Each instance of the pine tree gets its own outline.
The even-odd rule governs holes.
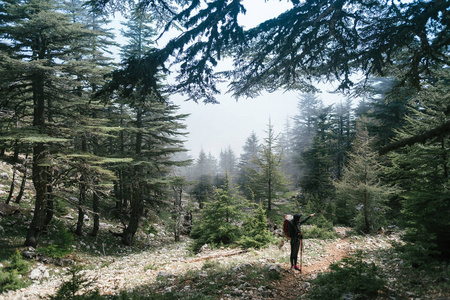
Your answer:
[[[403,191],[400,195],[402,202],[402,213],[407,224],[407,231],[405,239],[418,254],[416,258],[422,260],[425,256],[437,253],[447,257],[450,253],[447,245],[450,243],[449,224],[450,205],[448,189],[449,183],[448,151],[449,147],[449,131],[443,131],[435,138],[410,145],[403,148],[390,155],[393,164],[389,171],[389,179],[399,184]],[[407,115],[405,128],[398,132],[397,140],[402,140],[410,138],[449,121],[450,92],[449,87],[449,71],[445,69],[440,72],[441,77],[436,78],[435,86],[428,86],[410,99],[410,110]]]
[[[77,59],[86,53],[86,48],[93,33],[78,23],[74,23],[69,16],[63,13],[64,6],[55,1],[27,0],[28,1],[6,3],[4,9],[13,22],[6,22],[1,25],[2,47],[5,55],[1,62],[2,66],[0,70],[5,83],[2,87],[1,93],[6,107],[14,107],[15,117],[21,120],[19,131],[9,131],[8,139],[16,140],[25,145],[32,145],[33,162],[32,167],[32,177],[36,192],[36,198],[33,218],[28,231],[25,245],[37,246],[39,234],[51,220],[53,212],[53,197],[52,174],[55,167],[52,163],[53,154],[61,151],[61,145],[69,141],[72,137],[72,133],[67,126],[72,116],[70,108],[77,104],[77,99],[73,89],[74,80],[87,65],[84,59]]]
[[[332,107],[327,107],[322,109],[318,115],[316,132],[314,136],[311,144],[307,150],[302,153],[302,168],[303,174],[300,180],[299,185],[302,191],[302,196],[305,200],[305,203],[310,200],[317,201],[320,207],[324,207],[325,203],[333,198],[334,194],[334,189],[332,184],[333,176],[334,158],[332,145],[336,142],[331,130],[332,123],[331,118]]]
[[[251,182],[250,187],[254,195],[256,200],[267,202],[267,210],[271,211],[273,202],[279,192],[286,192],[288,184],[285,174],[281,171],[281,165],[283,153],[279,149],[277,142],[277,138],[275,134],[270,119],[269,121],[267,135],[261,147],[258,157],[254,158],[252,163],[257,167],[249,170],[249,177]]]
[[[274,236],[272,232],[268,228],[268,221],[266,213],[261,203],[256,210],[247,220],[243,225],[243,230],[242,237],[239,242],[244,248],[254,248],[258,249],[263,247],[274,241]]]
[[[77,178],[76,183],[79,189],[78,206],[78,217],[75,231],[76,235],[82,235],[88,194],[92,194],[93,201],[94,223],[92,235],[96,235],[99,225],[99,219],[98,202],[103,192],[99,183],[109,181],[113,179],[112,173],[105,169],[104,162],[108,153],[99,150],[99,141],[105,136],[115,130],[108,126],[105,119],[104,106],[98,99],[93,99],[94,95],[105,82],[104,76],[112,71],[112,59],[104,55],[113,44],[112,40],[113,35],[103,27],[110,22],[98,11],[79,0],[68,1],[65,9],[72,22],[82,24],[85,28],[90,30],[91,34],[87,39],[88,44],[84,46],[84,51],[76,56],[72,63],[81,66],[76,75],[75,84],[72,89],[76,100],[70,108],[71,116],[67,125],[73,129],[74,141],[74,151],[77,155],[68,155],[68,164],[75,171],[71,173],[71,178]],[[67,186],[72,184],[66,181]],[[60,158],[62,164],[63,159]]]
[[[359,126],[354,144],[353,151],[350,155],[350,160],[343,174],[342,180],[335,182],[336,191],[339,205],[336,210],[338,222],[345,223],[351,221],[355,224],[357,229],[367,233],[372,232],[385,224],[384,216],[388,208],[386,204],[390,195],[394,194],[396,190],[382,183],[380,178],[383,171],[378,159],[377,153],[372,150],[373,139],[369,137],[367,129],[361,121]],[[355,220],[351,220],[345,219],[355,217]]]
[[[233,177],[236,172],[236,156],[232,149],[231,150],[231,146],[228,146],[228,148],[224,150],[221,150],[219,157],[220,173],[225,175],[227,172],[232,179]]]
[[[179,138],[185,134],[180,131],[186,127],[181,123],[188,115],[175,115],[178,107],[167,103],[162,92],[162,85],[159,85],[158,94],[152,93],[145,89],[144,79],[130,90],[126,85],[110,90],[118,95],[117,100],[121,108],[121,113],[126,112],[124,117],[128,122],[120,137],[120,150],[125,157],[133,158],[132,164],[121,166],[119,170],[122,188],[128,191],[130,204],[129,221],[122,234],[122,244],[131,245],[135,234],[139,227],[139,220],[143,212],[145,203],[153,203],[160,202],[169,196],[169,189],[171,185],[170,172],[171,167],[185,164],[184,162],[176,161],[172,157],[178,152],[185,151]],[[124,48],[123,53],[125,60],[140,59],[148,49],[152,49],[151,37],[155,38],[153,28],[149,26],[151,21],[141,6],[137,5],[127,24],[126,36],[130,39],[128,45]],[[163,77],[159,74],[155,74],[158,83]]]
[[[182,7],[178,13],[172,12],[171,5],[180,1],[162,0],[156,6],[154,1],[144,1],[143,4],[160,13],[169,12],[172,16],[164,28],[167,33],[173,24],[180,24],[185,30],[159,51],[148,53],[144,61],[131,61],[128,70],[124,70],[123,75],[143,65],[147,66],[144,77],[148,78],[148,88],[156,89],[155,77],[157,68],[165,67],[173,62],[170,58],[175,57],[180,66],[175,89],[189,94],[194,101],[216,102],[215,95],[220,92],[217,85],[223,79],[232,78],[231,89],[235,96],[256,97],[263,89],[270,92],[278,89],[315,91],[311,78],[322,80],[339,80],[339,89],[348,89],[355,85],[352,75],[360,71],[367,76],[392,74],[389,67],[396,64],[401,83],[418,86],[421,80],[434,71],[434,65],[448,66],[448,51],[449,41],[446,34],[448,30],[447,14],[450,4],[446,1],[414,1],[406,3],[380,0],[368,1],[345,0],[341,1],[305,1],[291,0],[292,7],[274,18],[247,30],[239,22],[239,16],[246,13],[244,2],[230,0],[216,0],[196,1]],[[216,72],[219,60],[228,56],[233,58],[234,67],[228,72]],[[117,81],[126,86],[136,84],[140,77],[117,76]],[[90,0],[103,9],[107,4],[120,5],[116,0]]]
[[[323,106],[322,101],[314,94],[308,93],[300,95],[298,103],[298,115],[293,116],[293,126],[290,137],[292,145],[292,162],[295,168],[296,177],[295,179],[297,184],[304,171],[302,166],[303,162],[303,154],[309,147],[312,142],[317,129],[317,126],[319,114]]]
[[[211,244],[216,245],[225,244],[229,244],[238,240],[241,234],[239,224],[240,223],[244,213],[243,209],[248,206],[246,201],[236,193],[236,191],[230,188],[230,184],[228,176],[227,174],[225,178],[225,183],[222,188],[216,188],[212,196],[206,204],[198,221],[194,226],[191,235],[195,240],[194,246],[194,250],[198,250],[205,244]]]
[[[253,172],[258,171],[257,167],[255,163],[253,163],[259,156],[259,149],[260,147],[258,139],[254,131],[247,139],[245,144],[242,149],[243,151],[239,159],[237,181],[237,183],[241,192],[244,194],[247,199],[254,199],[254,195],[250,187],[251,181],[250,179]]]
[[[333,149],[334,158],[335,162],[334,171],[334,177],[339,180],[342,176],[342,172],[347,160],[347,153],[351,150],[352,146],[352,142],[354,135],[354,118],[352,112],[351,104],[352,104],[349,98],[345,103],[341,103],[337,104],[332,120],[333,124],[331,130],[335,137],[335,141]]]

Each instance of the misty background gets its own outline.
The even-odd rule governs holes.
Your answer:
[[[185,145],[189,156],[196,158],[201,150],[218,158],[221,151],[230,147],[238,157],[246,140],[254,132],[262,141],[270,121],[274,128],[275,133],[280,133],[298,112],[299,91],[277,91],[273,93],[263,92],[257,98],[241,98],[237,100],[227,93],[227,83],[223,83],[221,87],[221,95],[215,96],[220,104],[206,104],[186,99],[183,95],[175,94],[169,96],[169,100],[180,107],[178,114],[189,114],[185,122],[187,135]],[[254,27],[264,21],[275,17],[293,6],[290,2],[279,1],[277,4],[257,1],[244,1],[247,11],[245,15],[240,16],[239,22],[247,29]],[[334,92],[336,87],[329,83],[317,83],[316,87],[320,89],[321,93],[317,95],[323,102],[325,106],[345,101],[346,97],[339,93]],[[113,50],[116,62],[120,62],[119,53],[120,46],[128,42],[121,35],[120,29],[122,28],[121,22],[125,20],[120,14],[116,14],[111,24],[114,29],[116,40],[120,45]],[[157,42],[157,47],[162,47],[173,37],[180,33],[173,30],[169,34],[165,34]],[[232,64],[225,60],[218,62],[223,69],[230,68]],[[173,78],[169,75],[167,79],[169,83]]]

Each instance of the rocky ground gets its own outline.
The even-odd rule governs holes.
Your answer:
[[[100,236],[94,239],[80,238],[74,242],[74,254],[67,258],[83,268],[82,274],[91,284],[88,289],[97,290],[103,295],[116,295],[122,291],[146,293],[150,291],[168,295],[176,292],[177,298],[196,299],[194,295],[202,295],[205,291],[215,299],[298,299],[307,298],[309,292],[313,287],[311,282],[321,273],[327,271],[333,262],[340,261],[343,257],[360,251],[364,252],[364,259],[379,266],[388,283],[387,290],[392,290],[395,297],[380,295],[379,299],[450,299],[449,283],[450,267],[444,264],[436,268],[436,276],[430,276],[430,273],[410,272],[392,246],[392,242],[400,243],[400,232],[382,232],[376,235],[352,235],[347,228],[335,228],[341,238],[329,240],[305,239],[301,272],[289,270],[289,243],[285,240],[278,245],[274,245],[261,250],[248,250],[224,248],[216,249],[203,248],[201,252],[195,256],[188,250],[190,241],[186,236],[181,242],[175,243],[172,236],[156,224],[157,235],[149,233],[136,236],[135,247],[119,246],[119,241],[108,244],[111,237],[110,231],[117,231],[117,224],[101,223]],[[33,261],[33,265],[28,277],[33,283],[25,289],[0,293],[0,299],[44,299],[56,292],[60,288],[61,284],[69,279],[68,273],[69,267],[53,261]],[[4,215],[13,215],[9,221],[2,222],[0,229],[0,251],[16,248],[23,244],[23,229],[31,217],[24,211],[19,213],[6,207],[0,208]],[[10,174],[2,171],[0,175],[0,197],[6,198]],[[31,203],[32,195],[26,193],[22,203]],[[62,217],[61,219],[74,218],[75,212]],[[0,170],[6,170],[7,165],[0,161]]]
[[[217,278],[211,278],[208,274],[213,268],[205,268],[205,264],[211,264],[234,270],[236,278],[242,278],[237,286],[229,287],[220,295],[222,299],[297,299],[310,288],[310,281],[320,272],[326,271],[331,263],[340,260],[346,255],[359,249],[368,251],[391,248],[390,242],[398,239],[398,235],[357,236],[351,237],[345,236],[345,228],[337,228],[342,234],[341,238],[333,240],[305,240],[303,254],[303,272],[289,270],[288,262],[289,248],[289,242],[261,250],[254,250],[246,251],[239,249],[230,249],[224,248],[212,250],[205,247],[202,252],[195,256],[191,255],[187,248],[189,240],[176,243],[166,241],[139,253],[127,253],[126,247],[120,255],[89,257],[78,256],[78,263],[84,265],[84,277],[93,282],[90,288],[96,289],[102,294],[110,295],[118,293],[122,290],[131,291],[144,287],[151,286],[160,293],[172,292],[181,288],[187,293],[192,292],[197,286],[184,283],[183,287],[177,286],[177,279],[192,271],[198,272],[197,274],[213,284]],[[34,268],[34,282],[31,286],[17,291],[13,291],[0,295],[0,299],[41,299],[56,292],[63,280],[67,280],[66,269],[40,263]],[[259,281],[257,286],[253,286],[250,279],[247,284],[241,268],[257,267],[268,268],[271,272],[280,273],[273,282],[262,285]]]

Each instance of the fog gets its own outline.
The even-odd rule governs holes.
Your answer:
[[[293,91],[285,93],[281,92],[265,93],[260,97],[252,99],[240,99],[236,101],[227,94],[218,96],[219,104],[205,104],[192,101],[183,101],[181,97],[170,97],[180,108],[179,113],[189,113],[186,123],[189,134],[185,145],[192,157],[197,157],[201,149],[217,158],[221,150],[230,146],[237,156],[250,135],[254,130],[260,141],[265,137],[270,118],[276,134],[284,130],[286,122],[291,122],[290,118],[298,114],[298,98],[301,93]],[[324,92],[317,95],[327,104],[335,103],[346,99],[342,95],[325,92],[333,89],[332,85],[323,85]]]

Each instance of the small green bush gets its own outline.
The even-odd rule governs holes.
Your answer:
[[[313,225],[308,227],[304,227],[303,232],[304,239],[305,238],[324,239],[333,239],[338,237],[338,234],[334,231],[330,231],[319,227],[315,225]]]
[[[306,226],[302,227],[303,229],[303,236],[306,238],[329,239],[333,239],[338,237],[339,236],[334,230],[332,221],[326,219],[323,215],[318,215],[320,216],[315,217],[311,220],[313,224],[312,226]]]
[[[28,282],[21,278],[23,274],[24,276],[29,270],[29,263],[23,259],[19,251],[16,251],[9,259],[9,260],[5,262],[5,267],[0,272],[0,293],[4,291],[10,290],[14,290],[22,288],[27,286]]]
[[[331,272],[320,274],[313,282],[312,289],[309,295],[310,299],[318,299],[323,300],[330,299],[342,299],[343,296],[350,294],[353,299],[373,299],[377,297],[378,293],[384,289],[386,281],[381,278],[379,270],[374,263],[367,263],[363,261],[361,251],[354,256],[345,258],[341,261],[330,265]]]
[[[208,244],[212,246],[217,245],[225,245],[232,244],[238,241],[241,235],[241,231],[239,225],[238,225],[243,216],[243,212],[247,205],[246,201],[241,196],[228,189],[228,178],[224,189],[215,189],[213,196],[206,203],[197,222],[194,222],[193,227],[191,232],[191,236],[194,240],[191,247],[194,252],[198,251],[204,244]]]
[[[25,260],[22,257],[22,256],[18,250],[14,252],[14,254],[10,257],[9,261],[9,265],[5,268],[8,270],[16,270],[18,274],[22,275],[28,272],[29,270],[29,263]]]
[[[77,292],[82,289],[86,288],[92,284],[92,281],[86,279],[82,273],[83,269],[80,265],[74,265],[69,268],[68,273],[70,275],[70,279],[64,282],[58,290],[55,295],[50,297],[51,300],[57,300],[94,299],[100,299],[99,295],[97,291],[87,293],[83,295],[77,295]]]
[[[158,230],[153,226],[155,225],[150,225],[150,227],[148,229],[148,233],[151,233],[156,235],[158,234]]]
[[[275,238],[273,234],[269,231],[267,226],[268,222],[265,211],[260,204],[255,215],[248,219],[248,221],[243,224],[243,236],[240,238],[239,243],[242,247],[247,248],[252,248],[259,249],[264,247],[274,242]]]
[[[56,258],[60,258],[65,256],[73,251],[72,245],[73,241],[73,235],[66,230],[62,225],[57,226],[57,231],[55,235],[55,242],[47,247],[38,248],[37,251],[45,255]]]
[[[19,277],[19,275],[16,270],[14,270],[7,272],[0,270],[0,293],[5,292],[3,291],[14,290],[19,289],[27,286],[29,284],[28,283]]]

